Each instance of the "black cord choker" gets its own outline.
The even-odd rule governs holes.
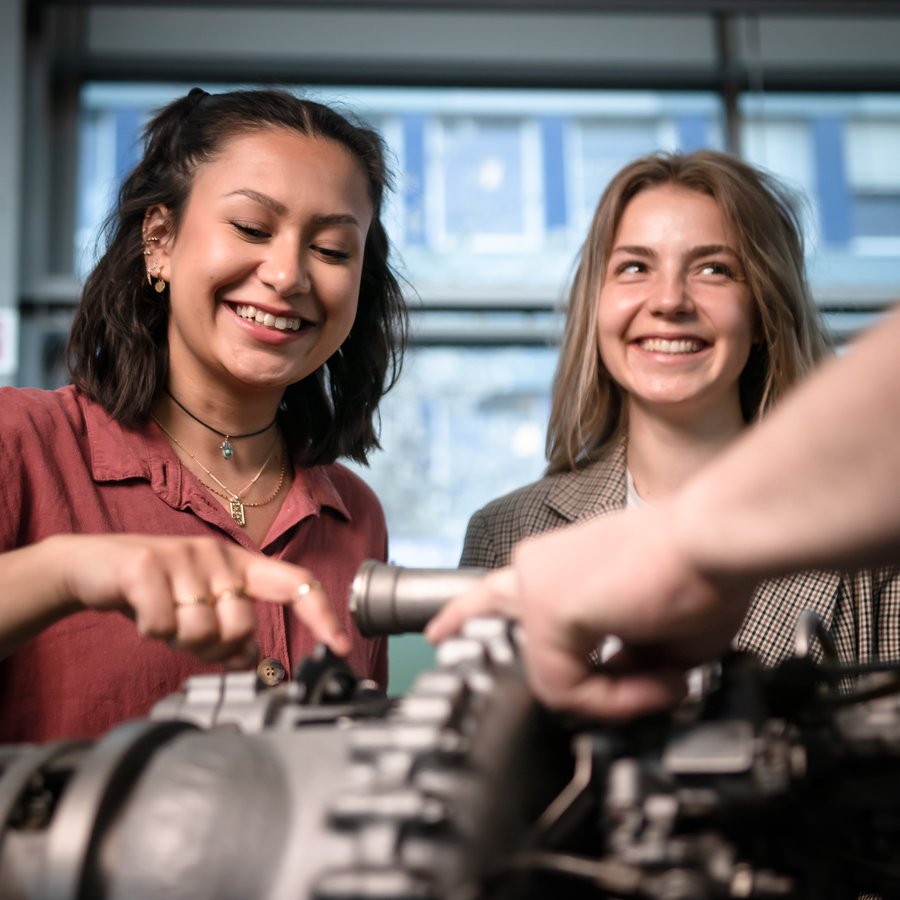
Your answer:
[[[166,394],[171,398],[176,405],[192,419],[207,429],[223,438],[223,442],[219,445],[223,458],[230,460],[234,454],[234,449],[231,441],[260,435],[272,428],[277,420],[277,415],[267,426],[255,431],[242,434],[230,434],[215,428],[202,420],[185,407],[178,399],[174,397],[168,389],[164,389]]]

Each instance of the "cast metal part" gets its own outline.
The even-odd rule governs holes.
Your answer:
[[[0,831],[0,898],[223,900],[254,898],[436,898],[448,896],[463,882],[476,879],[488,860],[512,850],[535,812],[557,788],[549,774],[522,772],[521,758],[532,760],[554,740],[516,665],[506,622],[483,620],[472,623],[466,635],[440,648],[449,663],[422,675],[407,695],[394,703],[372,693],[370,684],[348,679],[346,665],[325,652],[291,683],[267,688],[250,673],[194,677],[181,690],[158,704],[147,721],[120,726],[97,742],[42,748],[4,748],[0,793],[8,811]],[[49,793],[41,820],[23,821],[23,813],[41,793]]]
[[[486,570],[478,568],[444,569],[424,569],[403,567],[367,560],[358,569],[351,588],[349,606],[357,626],[362,634],[368,636],[420,632],[447,600],[471,587],[472,583],[485,574]]]
[[[405,697],[389,700],[322,649],[298,668],[295,679],[268,687],[254,672],[194,678],[157,705],[148,719],[123,724],[97,740],[0,747],[0,900],[447,900],[533,900],[550,896],[658,900],[698,900],[729,897],[840,900],[866,893],[900,897],[900,811],[900,665],[884,663],[853,669],[811,659],[810,643],[826,633],[806,616],[799,629],[798,655],[771,671],[743,653],[728,656],[700,693],[671,713],[613,726],[550,713],[534,699],[523,673],[517,640],[508,622],[488,619],[469,621],[461,635],[440,645],[434,670],[422,674]],[[414,576],[378,570],[395,588],[360,591],[373,621],[397,622],[394,602]],[[431,605],[459,588],[443,574],[416,574]]]

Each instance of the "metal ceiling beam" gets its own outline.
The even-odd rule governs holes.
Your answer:
[[[308,8],[332,9],[341,8],[441,11],[501,12],[510,14],[543,12],[556,14],[568,12],[686,13],[818,15],[900,15],[900,0],[771,0],[326,0],[226,0],[154,0],[147,4],[157,7],[168,5],[181,7]],[[29,8],[64,7],[125,7],[139,5],[132,0],[28,0]]]

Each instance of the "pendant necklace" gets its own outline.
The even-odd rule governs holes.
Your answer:
[[[266,469],[281,441],[279,435],[273,444],[262,465],[250,481],[238,492],[233,491],[221,481],[155,417],[151,415],[152,419],[163,432],[180,448],[214,481],[226,492],[224,494],[202,480],[198,478],[202,486],[213,493],[229,501],[229,510],[232,517],[237,524],[243,528],[246,524],[245,507],[261,507],[273,501],[281,491],[285,479],[287,458],[287,453],[283,454],[280,473],[278,482],[272,493],[262,500],[250,503],[244,502],[240,499],[259,479]]]
[[[277,420],[277,414],[268,425],[258,430],[242,434],[230,434],[213,427],[199,418],[183,405],[168,389],[164,388],[165,392],[180,409],[196,422],[224,439],[219,448],[224,459],[229,460],[234,457],[234,449],[231,442],[235,440],[257,436],[271,429]]]

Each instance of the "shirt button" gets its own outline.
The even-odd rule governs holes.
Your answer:
[[[276,658],[268,657],[259,662],[256,670],[259,678],[266,686],[274,686],[282,682],[286,676],[286,672],[284,664]]]

